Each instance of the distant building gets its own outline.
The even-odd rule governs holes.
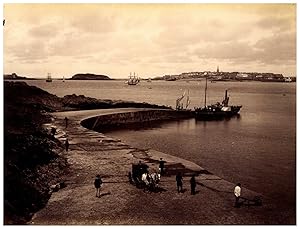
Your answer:
[[[248,78],[248,74],[244,73],[238,73],[237,76],[239,78]]]
[[[285,80],[285,82],[292,82],[292,81],[291,77],[286,77]]]
[[[286,82],[285,76],[284,78],[282,74],[269,73],[249,72],[221,72],[219,67],[218,65],[216,71],[190,72],[184,72],[180,74],[176,75],[165,75],[162,77],[157,77],[154,79],[160,79],[169,81],[185,79],[191,79],[208,78],[212,80],[235,80],[242,81],[246,80],[246,81],[250,80],[259,81],[280,82]],[[288,77],[291,78],[286,81],[290,81],[290,79],[294,82],[296,81],[296,77]]]

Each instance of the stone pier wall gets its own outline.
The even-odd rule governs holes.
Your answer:
[[[148,123],[154,121],[158,121],[171,120],[182,119],[191,117],[191,112],[180,112],[173,110],[163,110],[151,109],[153,110],[148,110],[129,112],[109,114],[107,115],[101,115],[89,118],[81,121],[81,125],[89,129],[98,131],[103,130],[114,128],[120,128],[135,124],[142,124]]]

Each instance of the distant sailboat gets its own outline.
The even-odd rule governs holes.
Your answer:
[[[62,81],[65,82],[65,80],[64,75]]]
[[[149,78],[148,77],[147,82],[150,83],[149,85],[151,85],[152,82],[151,78]],[[151,88],[153,87],[149,86],[148,89],[153,89]]]
[[[52,80],[51,73],[48,73],[47,77],[46,82],[52,82]]]
[[[139,76],[138,78],[135,74],[135,72],[133,76],[132,77],[131,72],[129,78],[125,83],[129,85],[137,85],[140,81]]]

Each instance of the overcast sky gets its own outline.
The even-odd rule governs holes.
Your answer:
[[[195,71],[215,71],[218,65],[221,71],[260,72],[281,73],[286,76],[296,76],[296,4],[208,4],[197,4],[4,4],[4,15],[6,22],[3,30],[4,42],[4,73],[10,73],[15,72],[19,75],[38,77],[46,77],[49,71],[53,77],[70,77],[77,73],[88,73],[104,74],[114,78],[126,78],[130,72],[136,72],[139,76],[144,78]]]

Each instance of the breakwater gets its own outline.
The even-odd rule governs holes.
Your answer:
[[[81,125],[89,129],[97,131],[102,131],[114,128],[124,128],[133,125],[140,124],[138,125],[145,124],[155,121],[160,121],[173,120],[189,118],[193,117],[192,112],[186,111],[179,111],[167,109],[148,109],[144,110],[132,111],[126,112],[109,114],[96,116],[85,119],[81,121]]]

